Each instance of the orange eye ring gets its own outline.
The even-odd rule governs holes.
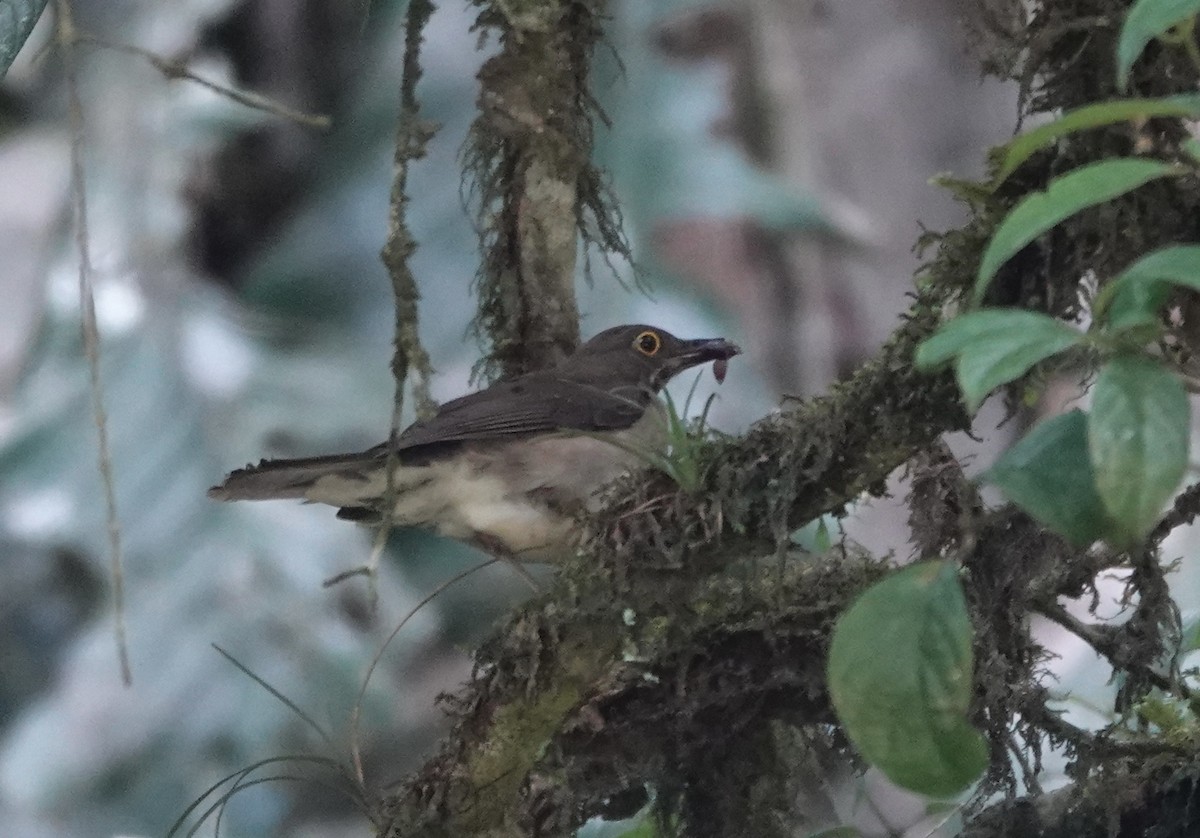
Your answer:
[[[660,351],[662,344],[661,338],[655,331],[647,330],[640,333],[635,339],[632,346],[639,352],[648,357],[652,357]]]

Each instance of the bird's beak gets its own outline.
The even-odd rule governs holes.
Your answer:
[[[674,358],[674,368],[678,371],[711,361],[725,361],[741,353],[740,347],[724,339],[702,339],[681,341],[682,345],[681,350]]]

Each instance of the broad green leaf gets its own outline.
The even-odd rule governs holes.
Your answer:
[[[1070,337],[1073,344],[1083,338],[1079,333],[1045,314],[1018,309],[993,308],[963,314],[943,324],[936,333],[921,343],[915,355],[915,363],[918,369],[931,370],[970,350],[980,342],[1007,338],[1012,331],[1028,332],[1038,336],[1037,340],[1030,339],[1031,343],[1042,341],[1051,342]]]
[[[937,365],[957,355],[957,378],[969,410],[974,411],[992,390],[1025,374],[1034,364],[1083,341],[1081,334],[1048,315],[1017,309],[986,309],[961,315],[943,325],[937,333],[922,343],[916,352],[916,365],[923,370]]]
[[[1111,527],[1103,502],[1098,494],[1088,449],[1087,416],[1078,409],[1040,423],[1006,453],[983,475],[983,479],[999,487],[1007,498],[1039,522],[1077,545],[1085,546],[1104,537]]]
[[[829,654],[828,681],[833,704],[847,734],[864,757],[900,786],[932,796],[951,796],[978,778],[987,765],[987,747],[982,737],[965,721],[972,691],[971,625],[953,563],[924,562],[901,570],[867,590],[837,622]]]
[[[1067,112],[1051,122],[1039,126],[1015,138],[1004,147],[1004,158],[993,181],[993,189],[1001,183],[1034,153],[1063,137],[1082,130],[1136,119],[1158,117],[1184,117],[1195,118],[1200,115],[1200,96],[1194,93],[1158,98],[1136,98],[1112,100],[1088,105]]]
[[[1171,285],[1178,285],[1200,291],[1200,245],[1178,245],[1157,250],[1141,258],[1127,268],[1107,286],[1097,299],[1093,312],[1099,317],[1103,317],[1111,327],[1119,329],[1157,322],[1158,312],[1168,297]]]
[[[1107,160],[1087,165],[1052,180],[1046,191],[1031,194],[1021,201],[1001,223],[989,243],[981,261],[974,289],[974,301],[979,303],[999,268],[1021,249],[1065,219],[1086,208],[1097,205],[1130,191],[1148,181],[1182,172],[1179,167],[1157,161],[1133,158]]]
[[[1156,362],[1140,356],[1120,356],[1109,362],[1101,371],[1094,388],[1092,408],[1088,424],[1089,451],[1096,478],[1096,488],[1114,522],[1117,543],[1128,546],[1144,537],[1158,520],[1163,508],[1176,490],[1187,467],[1191,408],[1181,382]]]
[[[1117,50],[1117,73],[1118,87],[1123,90],[1127,87],[1131,68],[1150,41],[1165,34],[1171,28],[1200,12],[1200,0],[1139,0],[1130,9],[1121,30]]]
[[[48,0],[0,0],[0,80],[2,80],[22,47],[30,35]]]

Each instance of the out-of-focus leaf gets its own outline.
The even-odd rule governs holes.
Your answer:
[[[4,77],[22,47],[30,35],[46,5],[47,0],[0,0],[0,80]]]
[[[1086,415],[1077,409],[1042,422],[1011,448],[986,472],[983,479],[998,486],[1011,501],[1041,523],[1078,545],[1087,545],[1105,536],[1111,527],[1104,505],[1097,491],[1088,448]]]
[[[610,171],[635,236],[665,223],[697,218],[751,220],[772,231],[837,231],[842,225],[812,193],[782,181],[777,175],[753,163],[731,143],[713,132],[712,125],[727,109],[728,86],[722,69],[694,64],[683,67],[665,58],[652,39],[638,35],[624,39],[619,63],[604,53],[599,54],[596,85],[606,112],[615,115],[611,129],[597,133],[597,159]],[[635,3],[622,8],[622,21],[633,31],[652,31],[661,24],[665,9],[659,3]]]
[[[362,112],[334,138],[345,146],[315,163],[299,230],[285,217],[271,233],[283,257],[274,262],[281,286],[298,276],[314,277],[307,290],[354,298],[356,315],[290,332],[276,344],[261,339],[269,318],[233,310],[237,302],[195,278],[181,237],[197,229],[183,182],[200,160],[212,160],[245,122],[211,118],[235,106],[165,82],[138,62],[82,54],[81,94],[88,105],[88,194],[95,252],[105,400],[126,552],[126,615],[133,659],[134,690],[121,690],[114,657],[109,596],[85,620],[24,637],[51,682],[6,716],[0,764],[0,833],[75,838],[100,834],[159,834],[216,776],[306,745],[302,724],[260,685],[231,667],[207,644],[220,643],[343,740],[366,663],[378,649],[379,628],[394,625],[420,595],[455,573],[446,564],[477,560],[455,544],[409,543],[403,567],[386,561],[380,569],[378,622],[360,623],[363,588],[354,579],[331,591],[321,581],[364,561],[371,549],[364,533],[320,509],[285,503],[219,505],[203,494],[225,471],[257,457],[348,450],[385,438],[391,405],[391,297],[378,255],[387,227],[387,170],[394,146],[395,77],[384,65],[396,42],[394,31],[379,33],[379,53],[362,64],[380,70],[361,80],[362,96],[378,97],[378,118],[364,122]],[[38,252],[48,285],[41,327],[5,400],[0,432],[0,545],[6,564],[7,605],[20,588],[40,624],[66,607],[38,594],[12,561],[55,569],[58,554],[70,553],[66,582],[80,587],[106,577],[104,524],[78,322],[73,249],[53,224],[18,236],[4,228],[6,266],[14,246]],[[464,341],[474,238],[461,208],[456,158],[461,132],[431,150],[432,163],[416,167],[414,216],[429,303],[422,323],[438,350],[446,388],[464,388],[474,345]],[[447,647],[433,642],[438,610],[470,589],[476,608],[454,626],[465,644],[482,613],[495,613],[511,584],[507,574],[485,571],[487,592],[468,580],[420,612],[392,645],[364,698],[362,733],[401,744],[436,720],[436,708],[418,699],[401,718],[387,710],[397,673],[416,646],[436,657]],[[87,21],[91,35],[166,52],[196,41],[207,22],[229,13],[230,0],[179,0],[169,3],[97,3]],[[237,795],[222,825],[229,836],[277,834],[295,790],[269,782]],[[447,91],[435,68],[426,79],[438,109],[461,112],[461,128],[475,111],[471,72],[462,73],[475,44],[446,36],[460,90]],[[28,131],[61,160],[63,139],[35,117],[52,103],[36,103]],[[408,570],[417,564],[429,582],[417,589]],[[58,192],[55,181],[42,178],[31,189]],[[133,112],[146,117],[135,132],[125,123]],[[6,665],[5,682],[23,674]]]
[[[320,587],[323,579],[370,552],[362,536],[317,509],[281,504],[223,506],[205,499],[204,490],[228,467],[245,461],[213,450],[218,437],[203,433],[201,401],[154,333],[110,329],[103,346],[103,376],[126,555],[126,613],[133,656],[134,691],[122,692],[114,662],[110,616],[95,614],[70,637],[67,649],[41,649],[43,666],[54,662],[55,684],[9,723],[0,751],[0,786],[11,790],[17,782],[38,809],[58,818],[57,836],[115,833],[130,822],[146,833],[180,813],[192,795],[210,783],[215,765],[230,770],[297,745],[296,719],[259,685],[232,668],[207,646],[210,640],[226,646],[295,701],[341,731],[359,687],[362,665],[376,649],[376,635],[354,628],[337,596]],[[23,552],[46,563],[65,549],[104,579],[105,532],[95,459],[95,432],[87,406],[86,371],[81,362],[78,322],[51,316],[10,407],[13,419],[0,445],[0,544],[17,538]],[[415,598],[394,567],[384,566],[380,595],[403,611]],[[122,763],[153,763],[102,799],[94,789]],[[368,690],[363,717],[373,727],[383,716],[384,676]],[[226,742],[221,754],[195,766],[183,756],[195,742]],[[279,799],[236,809],[239,824],[264,805],[277,818],[286,791],[262,791]],[[372,386],[360,369],[340,386],[365,404]],[[283,367],[300,360],[282,353],[259,368],[264,378],[287,378]],[[189,300],[188,322],[220,307],[214,297]],[[405,629],[410,638],[429,635],[431,610]],[[180,727],[179,711],[201,695],[204,706]],[[291,410],[285,393],[264,388],[276,409]],[[318,387],[304,396],[311,405],[326,397]],[[264,834],[271,830],[239,827],[229,834]],[[387,665],[411,648],[400,642]],[[10,566],[6,584],[18,582],[17,568]],[[95,713],[102,713],[112,724],[96,726]],[[88,819],[91,828],[78,829],[76,819]],[[252,596],[255,608],[240,606]]]
[[[1183,614],[1181,620],[1181,627],[1180,654],[1183,655],[1200,649],[1200,612],[1193,610]]]
[[[980,776],[987,764],[987,746],[980,734],[967,723],[966,714],[971,697],[973,662],[970,621],[954,565],[948,562],[926,562],[906,568],[869,588],[837,622],[829,654],[828,681],[833,705],[847,733],[863,756],[900,786],[936,797],[955,795]]]
[[[659,828],[659,821],[653,810],[653,794],[650,794],[650,801],[632,816],[615,821],[605,820],[600,817],[593,817],[577,830],[576,838],[665,838],[677,833],[669,823],[665,832]]]
[[[1121,30],[1117,50],[1117,73],[1118,87],[1123,90],[1127,87],[1132,66],[1150,41],[1165,34],[1171,28],[1200,12],[1200,0],[1139,0],[1130,9]]]
[[[1178,487],[1187,466],[1189,443],[1190,407],[1186,393],[1179,379],[1153,360],[1139,356],[1120,356],[1109,362],[1101,371],[1093,391],[1093,402],[1088,425],[1089,450],[1096,477],[1096,488],[1117,528],[1113,534],[1121,545],[1133,544],[1145,536],[1159,519],[1164,506]]]
[[[1002,221],[989,243],[981,260],[974,288],[974,301],[979,304],[999,268],[1010,258],[1027,245],[1062,221],[1082,210],[1108,201],[1152,180],[1183,172],[1179,167],[1157,161],[1133,158],[1106,160],[1084,166],[1051,181],[1047,189],[1027,196]]]
[[[832,544],[831,528],[837,526],[836,519],[831,516],[823,516],[812,520],[791,533],[790,538],[791,542],[803,550],[814,553],[822,553],[827,551]]]
[[[1104,318],[1111,327],[1121,329],[1157,323],[1159,311],[1169,295],[1171,285],[1178,285],[1200,291],[1200,245],[1179,245],[1164,248],[1146,255],[1127,268],[1107,287],[1097,299],[1094,309],[1095,316]]]
[[[1083,341],[1081,334],[1048,315],[1017,309],[987,309],[961,315],[948,322],[917,348],[916,361],[918,368],[929,369],[957,355],[956,369],[958,381],[969,410],[974,411],[992,390],[1025,374],[1035,364]]]
[[[1069,111],[1051,122],[1039,126],[1020,135],[1004,146],[1004,157],[992,185],[998,186],[1035,152],[1068,135],[1086,129],[1127,121],[1156,117],[1182,117],[1195,118],[1200,115],[1200,96],[1194,93],[1158,98],[1134,98],[1113,100],[1091,104]]]
[[[639,823],[621,834],[618,838],[663,838],[662,834],[659,830],[653,818],[647,818],[644,819]]]

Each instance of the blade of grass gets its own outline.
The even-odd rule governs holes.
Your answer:
[[[197,798],[188,806],[172,825],[165,838],[174,838],[188,818],[205,800],[219,788],[227,783],[236,781],[238,777],[264,766],[276,763],[291,761],[308,761],[320,764],[325,764],[342,768],[341,764],[329,758],[309,755],[285,755],[264,759],[229,774],[212,784]]]
[[[440,585],[413,607],[402,619],[383,642],[371,661],[365,674],[351,714],[350,748],[355,780],[360,788],[366,788],[359,734],[362,706],[370,680],[388,646],[408,622],[426,605],[451,586],[480,570],[501,561],[499,558],[491,558],[466,569]]]
[[[228,661],[282,703],[298,717],[319,734],[323,741],[332,746],[331,738],[321,725],[315,721],[312,717],[279,690],[252,671],[219,645],[212,643],[213,648]]]

